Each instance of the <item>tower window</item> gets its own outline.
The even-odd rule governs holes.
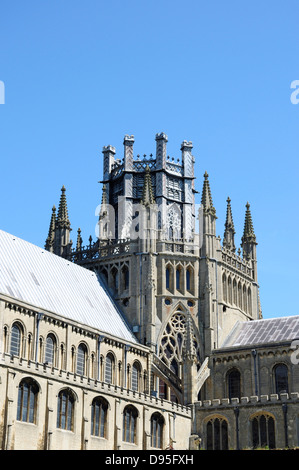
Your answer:
[[[114,358],[110,352],[106,357],[105,372],[105,382],[110,383],[110,384],[113,383],[114,367],[114,362],[115,364]]]
[[[166,268],[166,289],[169,289],[170,287],[170,272],[169,268]]]
[[[189,268],[188,270],[187,268],[186,275],[186,287],[189,292],[191,289],[190,274]]]

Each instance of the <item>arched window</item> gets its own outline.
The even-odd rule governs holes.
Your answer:
[[[30,423],[35,423],[36,419],[36,415],[37,399],[39,388],[36,382],[32,379],[28,378],[29,379],[24,379],[20,382],[19,387],[18,393],[17,414],[17,420]]]
[[[267,447],[271,449],[275,449],[275,425],[273,417],[269,415],[265,414],[260,415],[256,416],[251,420],[252,426],[252,444],[253,448],[262,447]]]
[[[165,285],[166,289],[172,292],[174,287],[174,274],[173,265],[172,267],[169,263],[166,267],[165,272]]]
[[[228,303],[231,304],[232,304],[232,281],[230,275],[228,278]]]
[[[111,272],[112,280],[112,286],[116,291],[118,290],[119,282],[119,276],[118,269],[115,267],[114,267]]]
[[[163,443],[163,437],[164,419],[162,415],[160,413],[156,412],[151,417],[151,447],[159,448],[162,449]]]
[[[235,278],[233,281],[233,301],[234,305],[237,305],[238,301],[237,303],[237,284]]]
[[[248,312],[251,316],[252,312],[252,301],[251,290],[249,286],[248,291]]]
[[[228,428],[227,421],[224,419],[216,417],[208,421],[206,430],[207,434],[207,450],[228,450]]]
[[[108,353],[106,357],[105,366],[105,382],[112,384],[114,381],[114,365],[115,363],[113,355],[110,353]]]
[[[50,335],[48,335],[46,339],[45,352],[45,363],[52,365],[54,365],[55,344],[55,339],[51,333]]]
[[[85,344],[81,343],[78,348],[77,353],[77,366],[76,371],[78,375],[86,375],[87,369],[86,365],[87,363],[87,348]]]
[[[181,270],[182,269],[178,268],[176,270],[176,289],[179,290],[181,289]]]
[[[227,376],[228,392],[229,399],[235,398],[239,398],[240,400],[241,394],[241,387],[240,372],[236,369],[232,369],[232,370],[228,372]]]
[[[288,369],[286,365],[284,364],[279,364],[274,367],[275,387],[275,393],[277,394],[284,393],[282,392],[288,393]]]
[[[74,394],[68,389],[64,389],[59,393],[58,397],[57,420],[57,427],[64,430],[73,431],[74,411],[74,405],[75,401]]]
[[[138,413],[137,409],[133,406],[129,405],[125,407],[123,414],[123,441],[132,443],[136,443],[136,435],[137,421]]]
[[[239,282],[238,285],[238,306],[242,311],[242,289],[241,282]]]
[[[227,287],[226,276],[227,275],[223,274],[222,279],[223,296],[223,301],[226,302],[227,302]]]
[[[243,286],[243,309],[246,313],[247,311],[247,290],[245,284]]]
[[[107,418],[108,402],[103,397],[98,397],[93,400],[91,410],[91,435],[100,437],[107,438],[106,427],[107,429]]]
[[[186,287],[187,291],[190,291],[191,289],[191,278],[190,271],[188,268],[186,271]]]
[[[166,289],[170,289],[170,270],[168,266],[166,269]]]
[[[21,353],[22,331],[20,324],[14,323],[11,330],[10,350],[11,355],[19,357]]]
[[[121,272],[122,276],[122,288],[123,290],[127,290],[129,287],[129,270],[127,265],[124,265]]]
[[[135,361],[132,367],[132,390],[137,391],[139,390],[140,377],[141,373],[141,368],[139,363]]]

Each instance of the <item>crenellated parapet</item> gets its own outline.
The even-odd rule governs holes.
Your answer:
[[[291,393],[283,393],[277,394],[263,395],[255,396],[257,395],[243,397],[239,398],[226,398],[206,400],[196,402],[196,407],[212,410],[218,410],[228,408],[233,408],[237,406],[262,406],[266,404],[299,403],[299,392],[293,392]]]

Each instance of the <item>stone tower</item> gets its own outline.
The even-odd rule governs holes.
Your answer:
[[[216,235],[216,214],[208,175],[205,171],[200,206],[195,205],[194,160],[192,142],[182,141],[181,156],[176,160],[167,155],[167,135],[159,132],[156,136],[156,155],[134,156],[134,135],[126,135],[123,142],[124,152],[122,159],[116,157],[116,149],[110,145],[103,148],[103,192],[98,214],[98,239],[84,246],[79,228],[76,246],[73,250],[69,239],[70,227],[66,208],[65,189],[62,193],[57,219],[53,208],[46,248],[71,260],[97,272],[105,281],[107,287],[139,341],[149,347],[154,355],[157,374],[152,377],[153,389],[166,398],[186,403],[195,401],[200,391],[202,399],[205,395],[205,384],[199,381],[202,365],[213,351],[219,347],[236,322],[261,318],[258,292],[256,254],[256,242],[250,210],[247,204],[242,242],[243,256],[240,251],[236,254],[234,225],[230,198],[227,199],[227,210],[223,243]],[[196,218],[200,220],[196,231]]]

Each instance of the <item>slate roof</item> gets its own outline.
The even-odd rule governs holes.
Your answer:
[[[70,319],[128,341],[137,343],[137,339],[131,331],[121,313],[113,302],[103,283],[96,273],[73,263],[19,238],[0,230],[0,293],[30,304],[33,308],[45,310],[60,315],[66,319]]]
[[[221,346],[221,348],[242,347],[257,345],[260,345],[278,342],[290,342],[296,339],[299,339],[299,316],[287,316],[285,317],[273,318],[242,322],[237,322],[231,332]]]

